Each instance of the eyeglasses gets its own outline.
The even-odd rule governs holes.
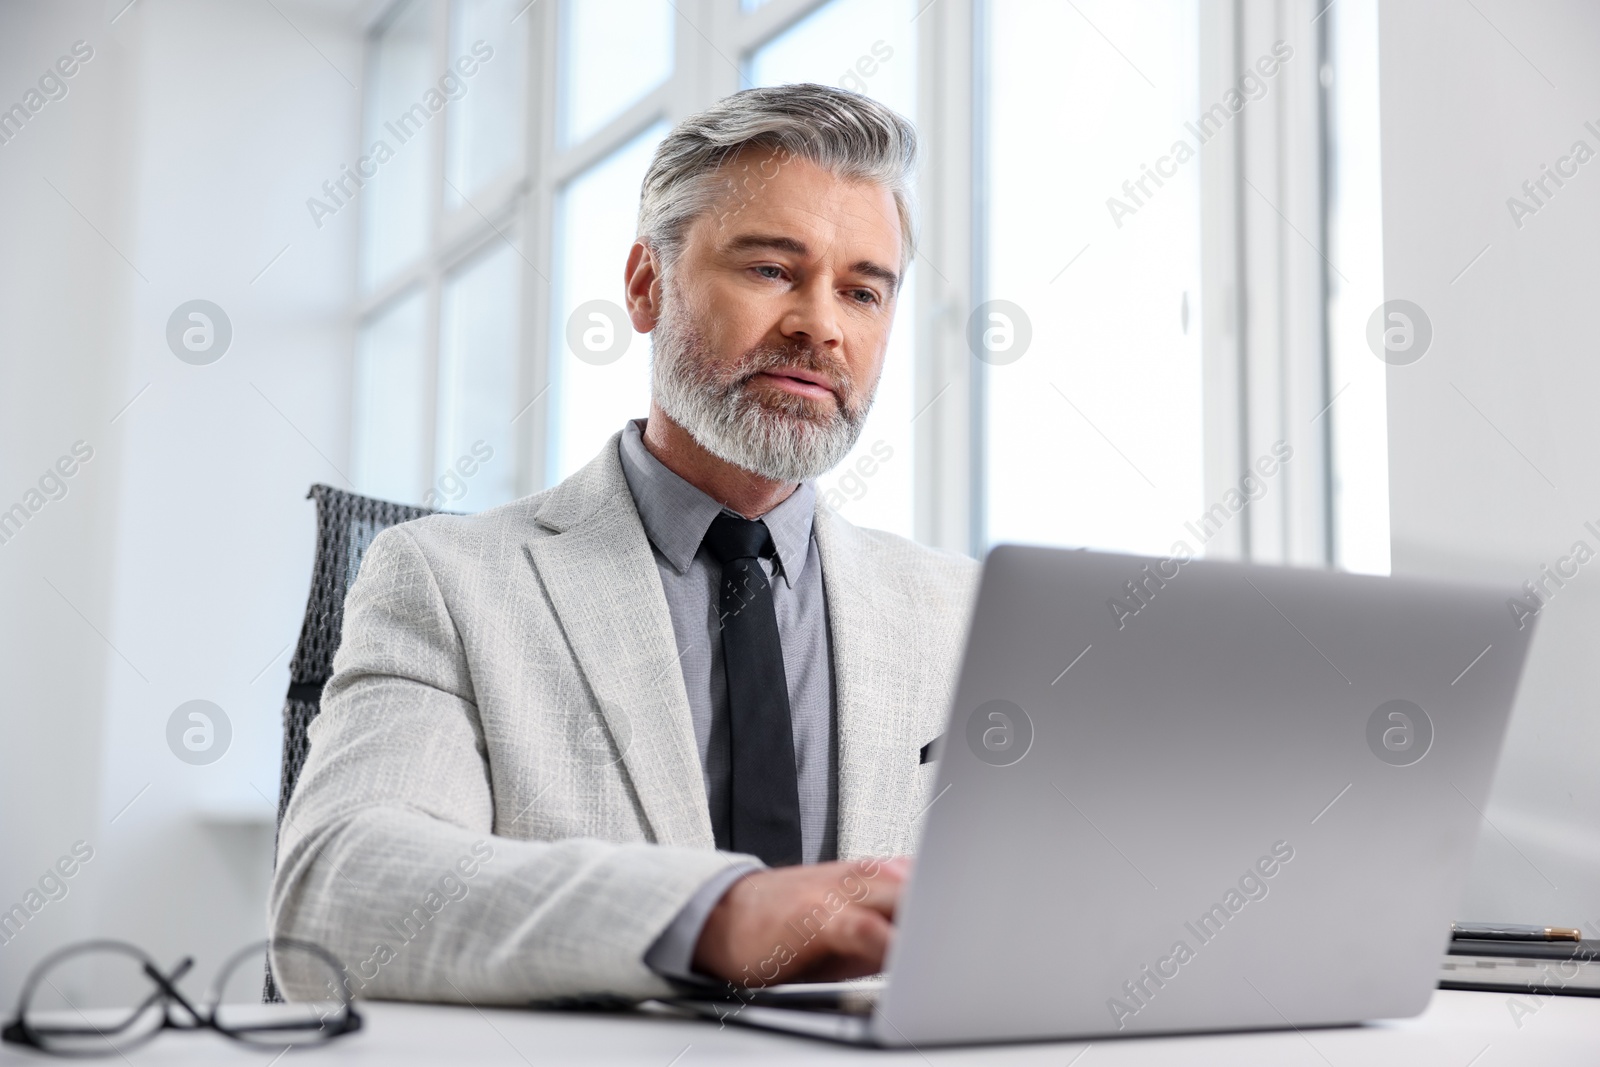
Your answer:
[[[44,959],[31,971],[23,987],[15,1017],[0,1032],[0,1040],[60,1056],[120,1055],[167,1030],[194,1031],[208,1028],[243,1043],[274,1048],[318,1045],[360,1029],[362,1021],[353,1004],[342,965],[320,946],[289,939],[274,939],[243,948],[226,961],[198,1007],[176,988],[195,961],[186,957],[167,973],[139,948],[120,941],[98,940],[72,945]]]

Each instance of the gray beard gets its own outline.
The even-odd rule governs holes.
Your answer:
[[[872,403],[872,391],[858,400],[842,362],[828,357],[813,346],[763,346],[747,351],[725,381],[717,376],[704,337],[683,314],[683,300],[666,284],[663,314],[652,335],[652,393],[661,410],[713,456],[775,483],[812,480],[841,462],[857,441]],[[748,385],[756,373],[780,367],[793,367],[822,372],[836,384],[838,404],[831,405],[786,393],[759,397]]]

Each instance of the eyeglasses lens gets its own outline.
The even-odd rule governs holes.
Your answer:
[[[265,944],[234,956],[218,983],[214,1021],[221,1030],[238,1039],[266,1046],[283,1047],[322,1043],[344,1031],[348,1013],[348,996],[343,989],[344,975],[325,957],[309,948],[279,943],[272,955],[272,973],[279,1002],[264,1002],[265,980],[268,956]]]
[[[45,1050],[66,1055],[115,1055],[130,1049],[152,1036],[162,1025],[163,1011],[159,988],[143,970],[145,959],[133,953],[100,948],[67,954],[41,975],[21,1015],[21,1020]]]

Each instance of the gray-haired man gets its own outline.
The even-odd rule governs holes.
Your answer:
[[[660,995],[674,978],[759,983],[866,975],[882,968],[904,871],[909,853],[932,775],[918,751],[942,729],[976,574],[973,562],[850,525],[818,501],[811,480],[839,462],[854,444],[873,399],[912,242],[909,190],[916,140],[906,120],[858,94],[810,85],[743,91],[677,126],[662,143],[646,177],[624,291],[634,327],[655,337],[649,418],[628,424],[587,467],[553,489],[470,518],[433,517],[387,531],[373,543],[347,602],[344,635],[304,770],[283,825],[270,910],[272,932],[326,944],[346,962],[352,988],[370,996],[509,1002],[584,994]]]

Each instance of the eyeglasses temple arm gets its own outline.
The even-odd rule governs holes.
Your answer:
[[[194,962],[192,958],[185,958],[178,965],[170,976],[165,976],[155,967],[147,962],[142,969],[159,987],[162,993],[179,1004],[199,1024],[208,1026],[210,1021],[190,1003],[176,987],[174,983],[182,978],[192,967]]]

